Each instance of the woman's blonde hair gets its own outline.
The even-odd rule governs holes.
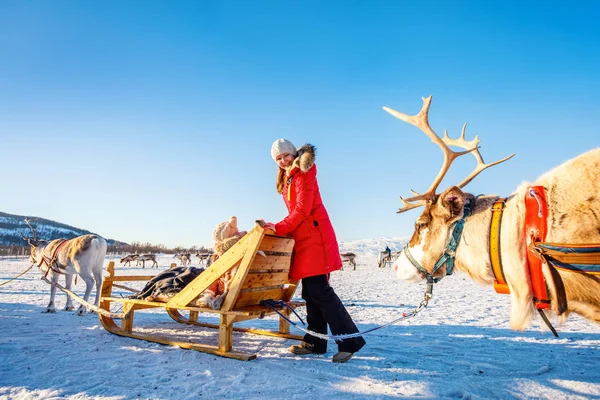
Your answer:
[[[278,168],[278,173],[276,181],[276,190],[280,195],[283,191],[284,186],[286,178],[286,170],[282,168]]]

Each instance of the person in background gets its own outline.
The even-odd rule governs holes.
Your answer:
[[[388,257],[391,261],[391,250],[388,245],[387,247],[386,245],[385,252],[387,252],[388,256]]]
[[[281,194],[289,213],[283,220],[277,223],[265,223],[264,228],[273,230],[277,235],[292,236],[295,242],[290,271],[291,280],[302,280],[302,297],[306,303],[308,329],[317,333],[327,334],[327,325],[333,335],[357,333],[358,329],[329,282],[329,273],[341,269],[342,265],[339,249],[334,229],[322,201],[316,176],[317,172],[315,161],[316,148],[308,143],[298,149],[287,139],[278,139],[272,144],[271,155],[279,167],[276,182],[277,192]],[[291,352],[298,355],[323,354],[327,352],[327,340],[306,334],[301,343],[290,347]],[[366,344],[362,336],[341,340],[337,340],[338,352],[332,358],[332,362],[346,362]]]

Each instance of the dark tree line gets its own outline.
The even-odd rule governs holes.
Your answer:
[[[194,246],[190,248],[186,248],[179,246],[173,248],[169,248],[163,245],[154,245],[150,243],[144,243],[134,242],[130,244],[120,243],[115,243],[108,246],[107,253],[126,254],[156,254],[160,253],[169,254],[174,254],[189,253],[193,254],[197,251],[202,252],[212,252],[212,250],[203,246]],[[29,256],[30,252],[30,248],[29,245],[21,245],[14,244],[8,245],[0,246],[0,256]]]
[[[123,253],[132,254],[154,254],[161,253],[168,254],[195,253],[196,251],[203,252],[212,252],[212,249],[209,249],[203,246],[193,246],[190,248],[186,248],[179,246],[173,248],[169,248],[164,245],[155,245],[148,243],[133,242],[130,244],[126,244],[122,243],[110,245],[109,244],[107,252],[112,253],[125,254]]]

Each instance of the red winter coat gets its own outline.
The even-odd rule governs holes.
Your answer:
[[[341,269],[342,264],[336,236],[327,212],[322,202],[316,177],[317,169],[314,163],[315,153],[315,148],[309,144],[298,149],[299,155],[287,172],[282,194],[289,213],[283,220],[275,225],[277,235],[292,236],[295,241],[294,252],[290,274],[292,281],[307,277],[325,274]]]

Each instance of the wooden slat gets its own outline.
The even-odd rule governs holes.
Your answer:
[[[280,236],[265,235],[258,250],[280,252],[287,253],[291,253],[293,249],[294,245],[294,240],[291,238],[280,237]]]
[[[171,299],[168,303],[169,307],[176,308],[185,307],[196,298],[213,283],[226,272],[242,260],[248,249],[248,243],[254,235],[255,228],[241,239],[209,267],[190,283],[180,292]]]
[[[281,300],[285,290],[284,288],[280,288],[276,289],[273,289],[257,291],[247,292],[240,293],[234,306],[235,309],[239,308],[254,305],[258,305],[261,300],[271,299],[276,300]]]
[[[221,311],[230,311],[237,299],[238,294],[240,291],[243,283],[256,255],[257,250],[264,237],[264,230],[261,228],[255,229],[245,236],[251,236],[246,246],[247,250],[245,255],[230,283],[229,291],[225,298],[221,307]]]
[[[236,311],[244,311],[252,313],[258,313],[266,311],[271,311],[271,309],[264,306],[255,305],[251,306],[247,306],[239,309],[236,309]],[[301,301],[291,301],[286,303],[293,308],[303,307],[305,306],[305,302]]]
[[[187,310],[195,312],[211,313],[216,314],[220,314],[223,312],[220,310],[214,310],[209,308],[205,308],[190,306],[178,307],[174,308],[168,307],[168,303],[157,302],[153,302],[142,300],[122,298],[110,297],[103,297],[102,301],[110,302],[114,302],[126,304],[128,303],[132,304],[136,304],[136,309],[147,308],[161,308],[177,310]],[[241,311],[231,311],[232,314],[241,315],[247,315],[251,312]],[[108,303],[105,309],[108,309]]]
[[[291,257],[289,256],[265,255],[257,254],[249,270],[289,270],[291,263]]]
[[[282,300],[286,302],[290,302],[297,288],[298,280],[294,281],[290,281],[290,283],[287,288],[283,297]]]
[[[249,272],[242,286],[242,289],[263,287],[268,286],[272,286],[286,284],[288,283],[288,272],[264,273],[255,273]]]

